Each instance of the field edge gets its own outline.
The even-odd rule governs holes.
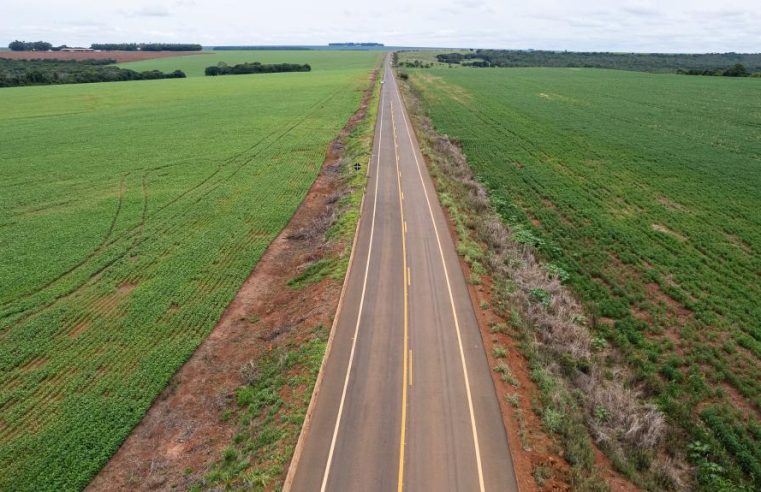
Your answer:
[[[238,442],[234,426],[246,409],[239,395],[252,385],[273,383],[265,378],[252,378],[248,372],[267,373],[266,365],[277,372],[289,372],[288,382],[270,374],[282,386],[297,380],[299,387],[287,395],[290,415],[282,415],[289,425],[301,420],[303,411],[298,403],[314,383],[313,362],[318,356],[321,361],[324,348],[324,326],[333,318],[339,280],[344,278],[353,237],[365,180],[349,169],[348,161],[362,155],[372,144],[372,134],[367,144],[365,133],[355,131],[376,116],[371,101],[377,98],[377,66],[370,71],[369,86],[362,94],[359,108],[350,118],[337,137],[329,145],[320,172],[291,219],[271,243],[207,338],[175,375],[117,452],[85,490],[129,490],[135,483],[135,476],[144,471],[147,483],[159,488],[180,486],[194,488],[234,480],[250,482],[239,465],[230,471],[230,451]],[[158,428],[172,410],[171,400],[186,403],[187,397],[197,395],[182,386],[192,373],[206,372],[219,373],[219,368],[210,367],[223,345],[238,352],[235,363],[226,363],[226,391],[214,397],[214,406],[206,423],[207,434],[214,442],[200,449],[190,449],[196,456],[192,459],[173,449],[177,433],[168,432],[152,437],[132,437]],[[290,428],[274,441],[279,461],[289,461],[293,435]],[[195,413],[185,407],[178,423],[175,415],[172,427],[193,426]],[[158,444],[165,445],[178,459],[168,465],[160,455]],[[245,337],[251,345],[249,357],[241,356],[240,343]],[[286,369],[280,365],[284,354],[291,356]],[[209,360],[206,367],[188,368],[194,364],[204,366],[203,358]],[[270,480],[282,480],[282,474]],[[263,465],[252,460],[251,465]],[[161,464],[154,470],[156,460]]]

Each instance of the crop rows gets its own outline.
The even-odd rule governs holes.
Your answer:
[[[311,73],[237,77],[232,80],[194,80],[9,89],[0,94],[0,131],[8,137],[0,152],[0,209],[0,244],[9,249],[0,264],[0,489],[55,490],[83,488],[115,451],[171,377],[207,335],[261,255],[290,218],[319,170],[328,144],[355,109],[376,54],[348,55],[365,57],[351,69],[316,70]]]
[[[710,458],[695,459],[696,466],[710,459],[714,478],[698,474],[704,485],[718,476],[736,483],[760,485],[761,477],[748,462],[757,453],[759,440],[749,429],[758,425],[761,412],[761,217],[758,211],[761,201],[761,82],[690,78],[600,70],[558,69],[436,69],[411,71],[411,81],[419,89],[436,129],[458,141],[502,216],[540,250],[544,258],[570,273],[569,283],[585,303],[596,336],[608,340],[622,352],[636,376],[635,381],[682,429],[676,447],[693,442],[709,442]],[[734,423],[731,433],[718,431],[729,416]],[[708,404],[719,413],[701,412]]]

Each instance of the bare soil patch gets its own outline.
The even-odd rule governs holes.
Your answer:
[[[77,337],[89,329],[90,325],[90,320],[83,320],[75,325],[73,329],[71,329],[68,333],[69,338],[75,338]]]
[[[38,369],[44,366],[48,361],[48,357],[42,356],[31,360],[20,367],[23,370],[33,370]]]
[[[344,251],[345,245],[339,242],[326,243],[321,235],[304,235],[303,231],[311,229],[327,211],[336,206],[335,195],[345,186],[338,168],[344,148],[342,142],[365,113],[375,81],[375,71],[360,108],[349,121],[337,139],[329,145],[321,172],[288,225],[271,244],[211,333],[171,381],[121,447],[88,487],[88,491],[184,490],[203,477],[210,464],[219,460],[223,448],[230,444],[238,425],[233,419],[225,420],[224,415],[234,398],[234,391],[243,384],[244,367],[277,347],[308,339],[317,326],[330,326],[340,295],[342,281],[327,278],[301,289],[293,289],[287,285],[300,266]],[[308,403],[305,386],[291,389],[284,397],[305,407]],[[285,447],[296,443],[281,443]]]
[[[47,52],[23,51],[19,52],[9,51],[0,52],[0,58],[15,59],[40,59],[73,60],[114,59],[119,63],[146,60],[159,58],[207,54],[209,52],[197,51],[106,51],[84,52]]]

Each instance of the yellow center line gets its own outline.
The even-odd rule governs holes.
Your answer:
[[[352,371],[363,310],[373,249],[373,244],[378,198],[378,184],[380,180],[380,167],[381,145],[383,138],[383,120],[385,108],[384,104],[387,99],[381,90],[379,103],[380,113],[380,120],[377,147],[376,164],[375,168],[376,172],[371,220],[370,225],[369,242],[359,305],[345,377],[332,437],[324,472],[320,491],[325,492],[326,490],[341,422],[350,378]]]
[[[409,367],[409,385],[411,386],[413,385],[412,380],[413,382],[412,355],[412,351],[410,348],[409,353],[408,363]]]
[[[404,465],[406,430],[407,392],[408,370],[408,358],[407,360],[408,348],[408,279],[403,279],[404,290],[403,353],[402,402],[398,477],[398,492],[402,492],[404,487]],[[397,172],[397,181],[399,197],[400,215],[402,231],[404,231],[405,222],[404,218],[403,195],[400,178],[398,145],[394,114],[394,107],[392,102],[391,107],[392,124],[394,139],[395,157]],[[403,276],[409,272],[407,265],[406,242],[406,236],[403,232],[402,236],[403,270]]]
[[[412,138],[412,133],[399,91],[395,89],[395,96],[401,108],[402,119],[415,162],[419,179],[421,184],[434,231],[434,235],[436,239],[445,277],[446,284],[456,332],[468,405],[478,476],[479,488],[480,492],[485,492],[483,472],[478,435],[473,402],[461,332],[451,284],[439,232],[431,203],[423,176],[421,165]],[[396,142],[396,130],[394,126],[394,137]],[[393,102],[392,104],[392,122],[393,120]]]

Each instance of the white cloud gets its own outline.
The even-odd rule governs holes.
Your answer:
[[[557,49],[631,51],[761,51],[761,3],[756,0],[629,0],[416,0],[385,0],[382,4],[368,0],[283,0],[263,3],[246,0],[216,0],[210,3],[191,0],[142,0],[127,7],[91,0],[3,0],[3,21],[0,25],[0,44],[6,44],[14,39],[45,39],[56,44],[87,45],[93,42],[112,42],[153,40],[215,44],[323,44],[335,41],[379,41],[388,45]]]

